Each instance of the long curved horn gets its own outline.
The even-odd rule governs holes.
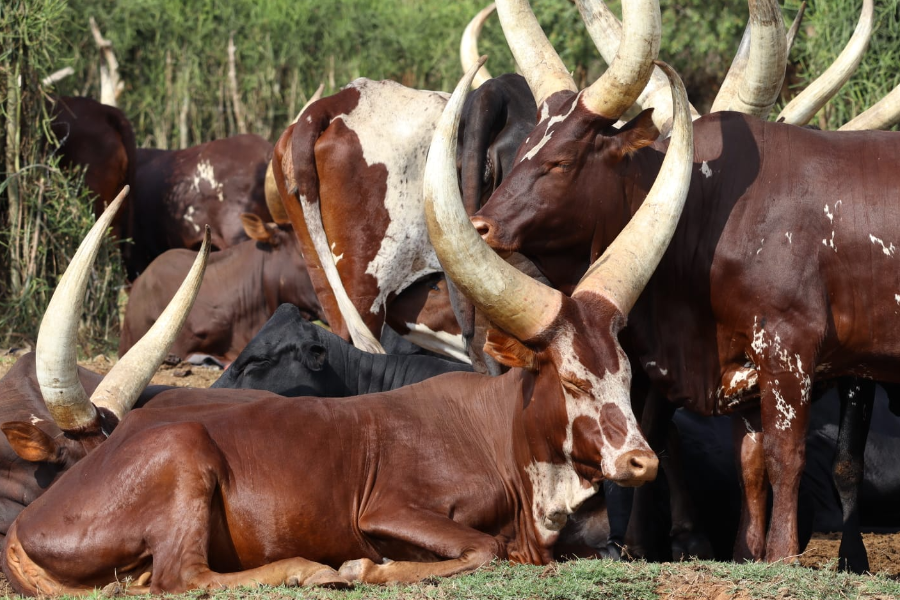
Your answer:
[[[830,67],[784,107],[777,120],[796,125],[804,125],[809,122],[818,110],[833,97],[852,75],[860,63],[869,43],[874,25],[874,0],[863,0],[863,8],[856,29],[844,49]]]
[[[201,285],[210,248],[210,230],[207,224],[201,248],[188,274],[169,304],[146,334],[116,363],[94,391],[91,400],[96,407],[109,409],[120,421],[132,407],[161,364],[178,335],[189,314]]]
[[[787,58],[787,44],[784,23],[780,8],[776,0],[749,0],[750,16],[745,34],[731,67],[709,112],[731,110],[766,118],[778,97],[783,83]]]
[[[578,91],[573,79],[541,28],[527,0],[496,0],[497,12],[507,42],[519,68],[526,80],[539,107],[553,94],[560,91]]]
[[[478,51],[477,41],[482,28],[487,19],[496,8],[496,4],[492,3],[490,5],[478,12],[466,27],[463,33],[460,44],[460,58],[463,70],[466,71],[479,60],[480,55]],[[493,76],[483,66],[477,73],[472,84],[474,89],[478,87]]]
[[[843,131],[852,130],[871,130],[886,129],[900,122],[900,84],[870,108],[839,128]]]
[[[455,285],[495,324],[520,340],[532,339],[547,329],[558,315],[562,301],[561,293],[528,277],[505,262],[481,239],[464,210],[459,190],[455,165],[457,132],[464,99],[475,72],[485,59],[483,58],[462,78],[446,106],[435,132],[426,163],[424,188],[426,217],[431,241],[446,272]]]
[[[622,24],[602,0],[574,0],[590,36],[607,65],[612,64],[619,47],[622,36]],[[668,78],[660,68],[654,65],[650,79],[635,102],[643,109],[653,108],[653,122],[663,137],[667,137],[671,126],[673,110]],[[698,119],[700,115],[693,106],[689,105],[692,119]]]
[[[670,79],[675,110],[672,136],[658,176],[644,202],[626,226],[598,260],[590,267],[572,295],[587,291],[600,294],[612,301],[624,314],[628,314],[655,270],[675,232],[688,192],[693,164],[693,134],[686,92],[678,75],[665,63],[657,62]]]
[[[80,245],[60,280],[48,305],[40,326],[36,346],[36,375],[43,398],[54,421],[63,431],[78,432],[97,424],[97,414],[78,377],[76,358],[77,354],[76,339],[85,294],[92,267],[107,230],[129,191],[129,186],[125,186],[115,199],[97,220]]]
[[[786,44],[786,49],[788,54],[790,53],[804,16],[807,5],[806,0],[804,0],[800,6],[793,22],[787,33]]]
[[[582,93],[581,100],[583,105],[594,113],[615,121],[635,102],[649,81],[653,70],[653,62],[658,56],[661,32],[661,18],[658,0],[623,0],[623,35],[614,59],[604,74]]]
[[[275,182],[271,159],[266,168],[264,188],[266,204],[273,221],[281,225],[291,223],[283,204]]]

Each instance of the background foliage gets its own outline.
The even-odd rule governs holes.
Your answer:
[[[0,5],[0,101],[4,124],[0,136],[4,167],[0,179],[0,242],[0,348],[32,338],[57,275],[92,220],[77,175],[59,173],[49,144],[44,98],[48,92],[99,97],[99,54],[88,27],[88,17],[95,17],[104,36],[112,41],[125,87],[118,104],[132,121],[140,147],[174,148],[240,133],[227,80],[229,36],[234,35],[239,100],[246,118],[245,129],[274,141],[321,81],[329,95],[356,77],[389,78],[422,89],[451,90],[461,74],[458,56],[459,37],[467,21],[484,5],[484,0],[128,0],[4,0]],[[663,0],[663,59],[674,65],[686,82],[691,99],[701,111],[709,106],[727,69],[747,19],[747,3],[740,0]],[[900,82],[897,48],[900,43],[900,0],[879,0],[877,32],[859,72],[818,117],[820,127],[834,129]],[[791,89],[801,88],[835,58],[855,27],[862,0],[811,0],[803,30],[792,53]],[[593,81],[606,67],[584,31],[575,6],[567,0],[533,0],[532,4],[547,34],[581,87]],[[121,276],[112,260],[98,272],[88,302],[88,338],[116,340],[115,300]],[[495,15],[486,24],[479,48],[490,56],[489,68],[495,75],[513,70],[513,62]],[[76,73],[52,87],[40,86],[43,76],[69,65]],[[783,0],[786,20],[794,18],[799,0]],[[619,0],[610,5],[619,14]]]

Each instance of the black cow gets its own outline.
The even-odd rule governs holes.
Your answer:
[[[240,388],[265,390],[288,396],[342,397],[390,390],[421,381],[439,374],[455,371],[471,371],[471,366],[434,357],[368,353],[357,349],[338,336],[304,319],[297,307],[283,303],[228,369],[211,387],[216,388]]]

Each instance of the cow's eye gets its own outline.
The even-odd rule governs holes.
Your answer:
[[[589,394],[591,386],[590,386],[589,382],[577,377],[561,377],[562,386],[573,393],[580,394]]]
[[[573,165],[573,161],[567,161],[559,161],[553,166],[553,170],[564,173],[570,171]]]

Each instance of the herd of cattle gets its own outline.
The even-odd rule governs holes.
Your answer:
[[[496,0],[496,12],[521,74],[489,77],[473,43],[489,8],[467,28],[462,54],[467,72],[452,95],[362,79],[307,106],[274,144],[247,134],[177,151],[136,149],[131,125],[120,111],[85,98],[57,98],[52,112],[63,165],[84,165],[98,219],[62,277],[41,326],[35,353],[21,358],[0,382],[0,426],[9,444],[0,445],[0,525],[3,571],[18,592],[35,595],[83,594],[114,581],[126,581],[130,592],[167,592],[258,583],[345,587],[357,582],[408,582],[472,570],[496,557],[540,565],[561,556],[618,556],[626,537],[630,554],[658,558],[705,557],[794,561],[813,528],[841,528],[840,567],[863,573],[869,567],[860,526],[899,526],[896,474],[883,469],[900,450],[900,424],[885,408],[900,413],[900,281],[895,158],[900,152],[900,133],[861,130],[885,126],[883,103],[839,133],[802,127],[852,73],[872,31],[873,0],[864,0],[860,26],[832,69],[771,122],[766,120],[781,90],[790,38],[775,0],[751,0],[747,33],[711,113],[702,116],[690,105],[678,75],[657,58],[661,30],[658,0],[625,0],[621,24],[599,0],[576,0],[586,28],[611,67],[591,86],[579,91],[524,0]],[[84,291],[99,245],[109,228],[119,238],[130,289],[116,366],[104,377],[76,366],[76,336]],[[147,385],[168,353],[207,353],[231,364],[210,390]],[[450,358],[409,354],[408,342]],[[654,508],[662,491],[669,511]],[[886,393],[876,404],[876,381]],[[333,334],[309,321],[326,321]]]

